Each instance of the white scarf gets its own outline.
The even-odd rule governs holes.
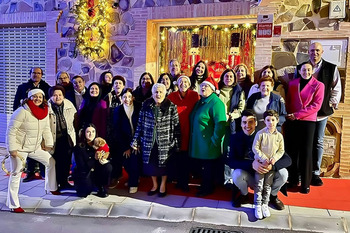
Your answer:
[[[128,118],[131,126],[132,134],[133,136],[134,134],[134,129],[132,121],[132,116],[134,109],[134,105],[128,106],[125,104],[123,104],[123,107]]]

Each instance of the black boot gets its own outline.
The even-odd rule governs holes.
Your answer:
[[[99,197],[104,198],[108,197],[107,189],[103,186],[99,187],[99,189],[97,195]]]

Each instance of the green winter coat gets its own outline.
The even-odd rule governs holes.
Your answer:
[[[225,125],[226,121],[225,110],[225,106],[223,103],[215,93],[212,93],[209,97],[205,98],[201,97],[201,98],[196,104],[190,116],[191,129],[189,153],[190,157],[198,159],[218,159],[221,155],[221,144],[223,136],[225,132]]]

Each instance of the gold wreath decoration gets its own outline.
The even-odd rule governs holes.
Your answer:
[[[2,161],[2,170],[8,175],[10,175],[10,171],[9,173],[8,168],[7,170],[5,166],[6,158],[7,160],[10,156],[10,154],[7,154]],[[23,172],[25,170],[26,162],[23,157],[18,154],[17,155],[19,159],[20,159],[22,163],[22,167],[20,171],[18,172]],[[18,173],[14,172],[13,171],[13,175],[15,175]]]
[[[89,9],[88,4],[88,0],[79,0],[75,5],[72,11],[76,15],[76,19],[79,26],[78,27],[75,40],[76,44],[76,50],[79,50],[82,55],[86,57],[97,57],[102,55],[104,51],[104,45],[106,42],[106,29],[107,23],[111,20],[109,10],[110,12],[111,4],[106,0],[99,0],[97,4],[92,8]],[[93,11],[93,14],[90,13]]]

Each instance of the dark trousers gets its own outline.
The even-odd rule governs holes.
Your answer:
[[[45,167],[44,165],[40,163],[35,160],[28,157],[27,158],[27,162],[26,173],[29,175],[34,175],[35,172],[39,172],[42,177],[45,177]]]
[[[178,186],[182,188],[186,188],[187,187],[189,183],[190,167],[190,159],[188,153],[188,151],[179,151],[181,152],[177,152],[174,156],[176,161],[175,162],[176,166],[175,167],[176,175],[178,183]]]
[[[97,161],[96,160],[95,165],[93,171],[79,171],[75,170],[73,174],[74,180],[74,186],[77,192],[77,195],[81,197],[85,197],[91,193],[97,186],[97,188],[104,187],[108,185],[110,181],[112,170],[112,165],[109,163],[102,165]]]
[[[128,158],[127,158],[123,156],[124,158],[123,164],[125,169],[128,174],[129,177],[128,182],[129,187],[138,187],[138,181],[140,174],[142,162],[141,159],[141,155],[139,154],[131,153],[130,157]]]
[[[68,141],[68,135],[64,136],[56,139],[56,143],[55,150],[54,154],[52,155],[56,162],[56,176],[57,184],[61,187],[65,186],[68,182],[68,179],[72,157],[72,149],[69,144]]]
[[[218,179],[217,172],[217,168],[219,167],[220,159],[195,159],[194,162],[198,164],[200,166],[201,170],[201,191],[210,193],[214,191],[214,184],[217,177]],[[221,175],[223,175],[223,172],[221,172]]]
[[[118,151],[118,149],[112,144],[110,147],[110,153],[112,168],[113,166],[112,173],[112,179],[118,179],[122,176],[122,172],[123,162],[124,159],[122,154],[123,152]]]
[[[286,121],[286,135],[285,139],[286,151],[290,156],[292,160],[292,165],[288,168],[289,174],[289,182],[293,183],[297,183],[299,175],[300,173],[301,179],[301,185],[303,188],[307,188],[310,186],[312,175],[312,167],[313,169],[312,157],[314,137],[315,127],[315,122],[307,121],[302,121],[297,120],[293,121]]]

